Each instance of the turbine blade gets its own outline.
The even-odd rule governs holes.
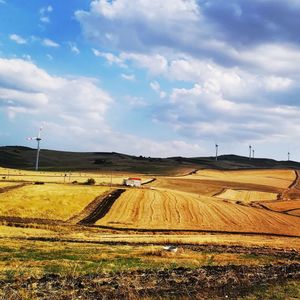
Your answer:
[[[38,133],[38,138],[42,137],[41,136],[41,132],[43,128],[43,126],[41,126]]]

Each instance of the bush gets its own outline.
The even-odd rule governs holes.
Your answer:
[[[43,185],[44,183],[45,182],[37,181],[33,183],[36,185]]]
[[[91,178],[89,178],[85,183],[85,184],[90,185],[94,185],[96,183],[95,179]]]

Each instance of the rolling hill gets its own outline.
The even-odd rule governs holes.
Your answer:
[[[278,161],[271,159],[261,158],[249,159],[245,157],[234,155],[224,155],[220,156],[217,162],[214,157],[196,157],[190,158],[180,157],[158,158],[128,155],[114,152],[71,152],[42,149],[40,155],[40,169],[43,170],[63,171],[68,170],[94,170],[122,172],[130,172],[150,174],[174,174],[191,172],[196,169],[225,169],[229,170],[266,168],[271,169],[284,169],[289,168],[296,169],[300,169],[300,163],[292,161]],[[0,149],[0,167],[32,170],[35,160],[36,150],[31,148],[20,146],[2,146]]]

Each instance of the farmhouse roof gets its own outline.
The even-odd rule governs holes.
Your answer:
[[[140,178],[130,177],[132,178],[128,178],[128,180],[141,180],[141,178]]]

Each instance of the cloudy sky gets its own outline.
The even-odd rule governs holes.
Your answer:
[[[268,157],[285,160],[289,151],[293,160],[300,160],[300,0],[74,0],[70,1],[52,0],[29,1],[15,0],[0,0],[0,145],[14,145],[35,146],[34,142],[26,141],[26,137],[34,135],[43,123],[43,148],[80,151],[114,151],[138,155],[157,156],[194,156],[213,155],[215,142],[220,145],[220,152],[247,155],[249,144],[253,145],[257,157]]]

